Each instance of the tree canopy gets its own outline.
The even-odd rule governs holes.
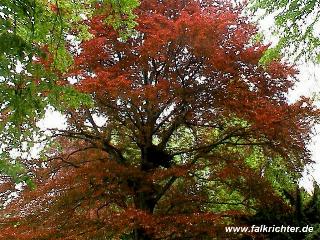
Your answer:
[[[55,84],[69,88],[78,93],[90,96],[91,104],[69,105],[63,110],[67,118],[68,129],[55,131],[53,137],[59,144],[46,150],[46,159],[27,159],[23,162],[37,187],[34,191],[27,186],[16,189],[9,179],[3,178],[1,198],[4,206],[0,239],[212,239],[225,234],[221,227],[256,213],[257,209],[274,205],[281,209],[291,209],[280,190],[286,181],[295,184],[305,165],[311,161],[307,145],[319,113],[307,97],[293,103],[287,103],[287,93],[294,83],[296,71],[294,67],[276,60],[263,66],[258,63],[268,47],[252,40],[258,29],[242,14],[243,7],[220,1],[167,1],[145,0],[135,11],[137,23],[130,38],[125,39],[106,21],[110,16],[104,5],[94,4],[93,15],[82,22],[91,37],[82,40],[77,51],[71,45],[68,49],[72,57],[71,66],[64,72],[56,71],[57,80]],[[48,51],[46,57],[39,58],[32,64],[46,67],[54,61],[54,53]]]

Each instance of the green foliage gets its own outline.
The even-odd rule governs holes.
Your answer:
[[[254,12],[258,12],[258,10],[264,10],[264,13],[261,18],[268,16],[274,16],[275,24],[271,29],[274,34],[279,37],[279,41],[276,47],[268,51],[267,52],[262,62],[267,62],[279,57],[280,53],[288,57],[293,57],[297,60],[300,59],[311,60],[315,62],[319,62],[320,46],[320,41],[318,27],[320,22],[319,5],[319,1],[315,0],[302,1],[296,0],[292,1],[284,0],[279,1],[263,0],[251,0],[250,9]]]
[[[1,173],[9,174],[7,175],[12,176],[15,181],[16,182],[20,182],[18,181],[22,180],[20,176],[20,175],[24,173],[24,169],[22,165],[17,163],[18,164],[13,164],[9,162],[6,160],[2,159],[0,162],[0,165]]]
[[[91,35],[88,31],[88,27],[84,24],[84,20],[89,18],[97,11],[96,4],[105,4],[104,8],[110,6],[110,16],[108,20],[112,26],[118,30],[123,37],[127,38],[135,24],[133,10],[139,3],[135,0],[123,0],[119,1],[109,0],[103,2],[95,0],[83,0],[79,1],[63,0],[50,1],[46,0],[22,0],[16,1],[2,0],[0,4],[0,123],[2,146],[10,146],[11,149],[20,148],[24,142],[32,141],[34,135],[40,134],[35,124],[37,120],[43,117],[47,106],[54,106],[57,110],[62,110],[67,107],[75,108],[84,105],[90,106],[91,102],[90,97],[79,93],[72,88],[57,84],[57,75],[65,73],[73,62],[73,57],[67,46],[74,41],[81,41],[90,39]],[[10,168],[11,161],[5,161],[7,165],[0,165],[0,170],[13,176],[15,165]],[[41,59],[48,62],[46,67],[34,61]],[[68,40],[67,36],[72,34],[75,40]]]
[[[263,65],[267,65],[272,61],[278,59],[280,59],[282,54],[283,48],[285,48],[286,44],[286,40],[282,38],[275,47],[271,47],[266,50],[264,55],[261,58],[259,62]]]
[[[53,106],[54,104],[56,110],[61,110],[61,111],[66,108],[70,108],[74,109],[77,108],[82,105],[89,107],[92,106],[92,100],[90,96],[79,92],[77,91],[73,88],[69,86],[65,86],[67,87],[63,87],[54,89],[53,93],[49,95],[49,101]]]
[[[125,40],[131,35],[132,35],[133,28],[136,26],[136,22],[134,20],[136,17],[132,10],[139,6],[139,2],[136,0],[109,0],[111,4],[114,14],[110,15],[107,19],[107,23],[111,24],[114,28],[120,32],[120,34],[121,38]],[[126,16],[124,20],[122,20],[122,16]]]
[[[315,240],[319,239],[320,235],[320,223],[316,223],[318,224],[315,224],[311,227],[313,227],[313,231],[310,233],[306,235],[305,240]]]

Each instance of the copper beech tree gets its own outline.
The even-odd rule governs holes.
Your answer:
[[[93,105],[65,111],[69,127],[54,134],[61,147],[47,152],[47,160],[27,160],[25,164],[36,184],[35,190],[24,187],[17,191],[17,197],[6,203],[3,211],[0,239],[136,239],[224,239],[222,226],[240,222],[241,216],[253,214],[257,207],[272,205],[290,211],[279,190],[284,174],[290,182],[296,180],[303,168],[310,160],[306,145],[310,139],[311,131],[318,115],[309,99],[305,98],[290,104],[287,99],[288,90],[294,85],[296,72],[294,68],[280,61],[274,61],[266,66],[261,66],[258,61],[268,47],[252,40],[257,28],[242,15],[242,8],[220,1],[145,0],[136,11],[138,24],[132,37],[125,41],[104,21],[108,17],[101,8],[94,17],[85,21],[92,35],[91,39],[81,43],[79,52],[74,54],[74,64],[71,70],[61,77],[60,84],[70,85],[70,78],[77,82],[71,85],[79,91],[90,95],[93,100]],[[240,234],[229,237],[241,238]]]

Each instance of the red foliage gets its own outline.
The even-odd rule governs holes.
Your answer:
[[[264,68],[258,62],[267,46],[249,41],[257,30],[246,18],[240,16],[241,8],[215,1],[164,1],[144,0],[137,11],[138,23],[135,34],[126,42],[120,40],[118,34],[103,21],[107,16],[101,14],[87,21],[94,38],[81,44],[81,53],[75,57],[74,67],[66,76],[74,76],[79,80],[75,87],[80,91],[91,95],[96,105],[91,109],[68,110],[69,129],[57,133],[64,149],[62,153],[56,152],[51,160],[44,163],[36,162],[27,166],[38,166],[31,169],[38,187],[35,191],[26,190],[4,210],[12,216],[5,218],[5,227],[1,232],[0,239],[101,239],[107,236],[115,240],[125,236],[130,239],[211,239],[216,236],[220,226],[243,214],[251,214],[253,206],[275,204],[286,207],[268,179],[258,170],[245,162],[258,148],[265,156],[260,165],[266,168],[266,163],[281,158],[287,171],[299,172],[310,159],[306,145],[310,139],[311,129],[318,114],[307,98],[291,105],[287,101],[286,94],[294,82],[295,68],[279,62],[273,62]],[[94,120],[93,113],[104,117],[106,122],[100,127]],[[239,201],[235,202],[234,191]]]

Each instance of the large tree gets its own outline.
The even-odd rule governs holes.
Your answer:
[[[286,172],[288,181],[295,181],[310,158],[306,145],[310,139],[311,129],[319,114],[307,97],[289,105],[286,95],[294,83],[295,68],[275,60],[265,66],[259,66],[259,60],[267,47],[251,40],[257,29],[242,15],[242,7],[218,1],[165,1],[147,0],[136,11],[138,24],[132,37],[125,41],[104,20],[109,17],[98,4],[95,16],[85,21],[93,38],[82,42],[79,51],[74,51],[74,65],[68,73],[62,75],[58,84],[74,87],[78,92],[90,94],[93,105],[67,110],[68,129],[54,132],[60,147],[49,149],[46,160],[29,160],[24,162],[38,187],[33,191],[25,187],[17,191],[15,200],[8,201],[5,192],[12,196],[12,186],[4,185],[3,201],[7,201],[3,217],[3,227],[0,234],[2,239],[211,239],[223,234],[219,227],[236,221],[241,216],[254,213],[257,207],[275,204],[280,208],[288,207],[278,191]],[[47,64],[44,59],[37,64]]]

